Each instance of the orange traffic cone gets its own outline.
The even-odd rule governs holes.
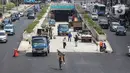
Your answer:
[[[13,57],[18,57],[19,55],[19,53],[17,49],[16,50],[15,48]]]

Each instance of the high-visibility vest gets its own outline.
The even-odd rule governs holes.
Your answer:
[[[101,46],[103,46],[103,42],[102,41],[98,44]]]

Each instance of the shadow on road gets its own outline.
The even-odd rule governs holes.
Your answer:
[[[32,53],[26,53],[26,56],[29,57],[46,57],[46,56],[42,54],[38,54],[32,55]]]

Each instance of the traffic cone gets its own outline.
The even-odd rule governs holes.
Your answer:
[[[13,57],[18,57],[19,55],[19,53],[17,49],[16,50],[15,48]]]

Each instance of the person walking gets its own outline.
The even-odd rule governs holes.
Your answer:
[[[78,43],[78,35],[75,35],[74,39],[75,43],[75,47],[77,47]]]
[[[70,32],[68,35],[68,41],[72,42],[71,41],[72,34]]]
[[[66,37],[64,37],[63,40],[63,46],[64,50],[67,44],[66,43]]]
[[[105,42],[103,42],[103,51],[106,52],[106,49],[107,47]]]
[[[62,70],[62,64],[65,64],[65,54],[61,52],[58,50],[57,49],[58,54],[58,58],[59,62],[58,60],[59,64],[59,69]]]

